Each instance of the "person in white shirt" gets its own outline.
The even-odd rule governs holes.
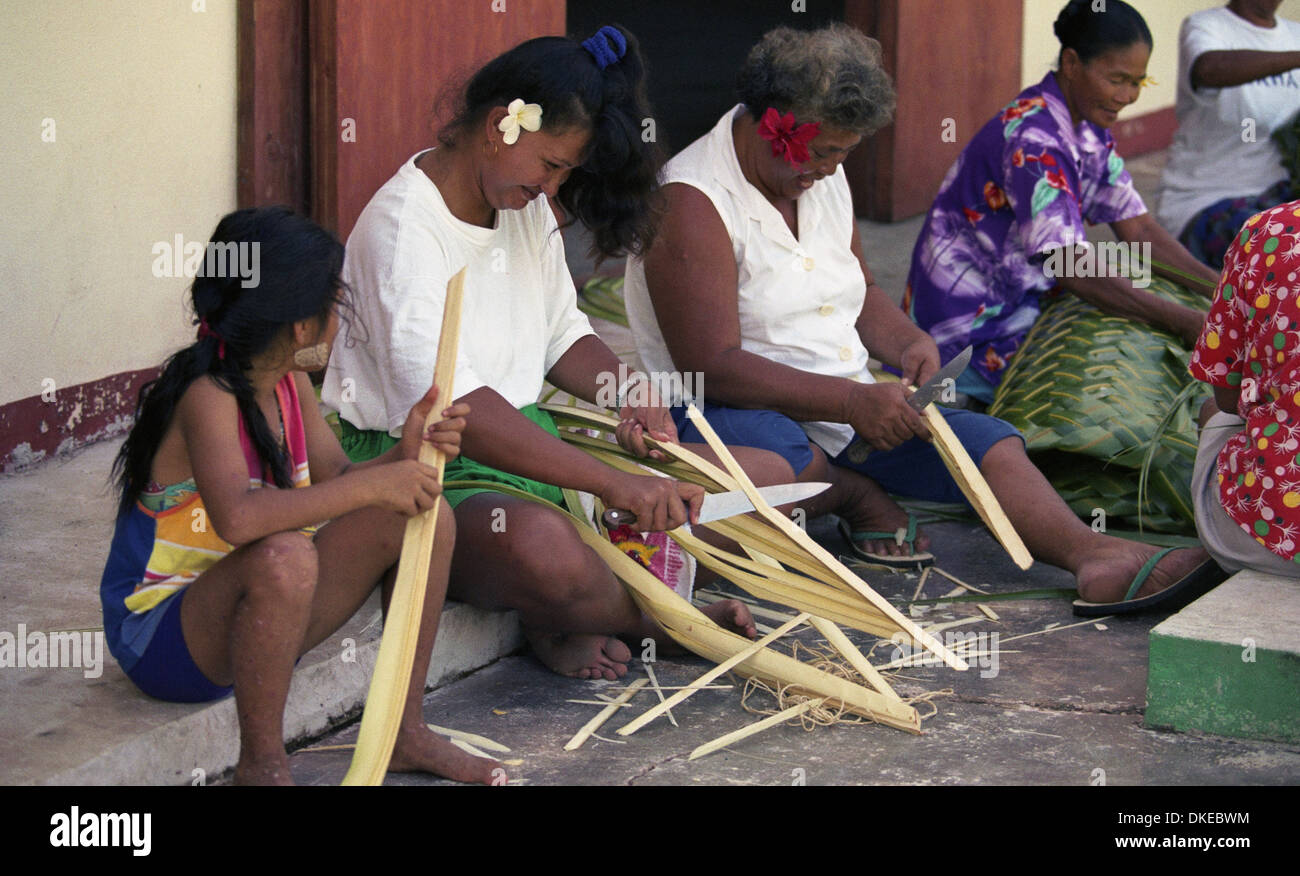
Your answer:
[[[772,30],[753,48],[737,80],[741,104],[725,113],[712,131],[676,155],[663,170],[667,209],[660,232],[643,258],[629,258],[624,287],[630,326],[646,367],[703,373],[708,392],[703,411],[723,441],[780,453],[802,480],[829,480],[833,487],[804,504],[806,514],[837,513],[852,547],[876,560],[915,562],[929,541],[888,492],[939,501],[965,501],[933,448],[925,422],[907,403],[906,385],[923,383],[940,369],[937,345],[875,284],[865,260],[841,162],[863,138],[888,122],[895,101],[892,84],[880,65],[879,44],[844,24],[813,31]],[[941,409],[1035,557],[1073,572],[1082,598],[1076,612],[1123,612],[1169,604],[1201,587],[1218,569],[1201,548],[1170,551],[1097,533],[1075,516],[1028,459],[1020,435],[1005,422],[967,411]],[[902,373],[902,382],[876,382],[867,369],[868,349]],[[874,449],[863,463],[852,462],[846,448],[859,435]],[[680,435],[690,441],[692,424],[679,418]]]
[[[649,116],[642,91],[643,68],[633,35],[608,25],[582,44],[559,36],[530,40],[494,59],[471,78],[458,116],[439,133],[439,147],[416,154],[371,198],[348,241],[343,277],[353,292],[355,319],[332,354],[321,397],[340,413],[344,448],[354,460],[371,458],[396,439],[404,411],[423,394],[433,373],[447,282],[460,269],[467,268],[453,393],[472,408],[462,438],[462,456],[447,467],[446,478],[497,481],[560,503],[562,487],[594,493],[610,508],[630,509],[645,532],[672,529],[695,517],[704,493],[697,485],[619,472],[558,438],[555,424],[535,405],[544,381],[595,404],[602,377],[620,373],[620,363],[578,310],[553,204],[585,223],[602,255],[641,250],[653,235],[650,205],[656,186],[655,148],[641,139],[641,120]],[[457,534],[448,594],[485,609],[517,610],[536,654],[552,670],[577,677],[614,679],[624,674],[631,651],[618,639],[660,635],[598,555],[585,545],[560,512],[490,490],[449,490],[443,494],[455,512]],[[646,456],[645,435],[676,442],[676,430],[666,407],[654,395],[621,409],[620,444]],[[793,473],[775,456],[743,450],[742,463],[759,484],[793,480]],[[753,621],[742,603],[731,600],[707,611],[714,620],[752,637]]]
[[[1292,184],[1271,135],[1300,113],[1300,23],[1276,16],[1281,0],[1232,0],[1226,6],[1193,13],[1181,25],[1176,106],[1178,125],[1158,191],[1157,220],[1202,261],[1221,271],[1227,246],[1248,217],[1292,198]]]

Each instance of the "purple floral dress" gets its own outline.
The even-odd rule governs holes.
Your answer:
[[[944,362],[969,345],[975,346],[971,366],[994,386],[1039,313],[1041,294],[1057,285],[1043,270],[1046,252],[1086,241],[1085,221],[1091,224],[1116,222],[1148,212],[1106,130],[1084,120],[1076,127],[1052,72],[1038,84],[1029,88],[979,131],[946,175],[914,250],[903,306],[911,317],[934,337]]]

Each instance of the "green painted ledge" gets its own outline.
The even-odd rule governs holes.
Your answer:
[[[1148,727],[1300,743],[1300,581],[1243,571],[1151,630],[1149,641],[1148,696],[1145,722]]]

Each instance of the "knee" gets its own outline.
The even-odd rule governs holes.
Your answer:
[[[575,532],[572,524],[558,514],[540,508],[530,510],[518,524],[520,528],[509,541],[511,565],[527,583],[526,589],[540,601],[550,604],[570,604],[590,598],[598,587],[601,579],[610,575],[605,567]]]
[[[796,477],[790,464],[781,456],[773,451],[756,448],[734,448],[732,452],[736,459],[751,481],[758,487],[792,483]]]
[[[316,549],[310,538],[298,532],[283,532],[264,537],[246,548],[251,569],[245,585],[245,592],[290,600],[305,599],[310,600],[315,591],[318,569],[318,559]]]

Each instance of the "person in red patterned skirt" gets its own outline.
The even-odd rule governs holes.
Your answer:
[[[1221,566],[1230,571],[1250,568],[1290,577],[1300,577],[1300,201],[1292,201],[1255,215],[1244,224],[1226,253],[1223,273],[1189,368],[1194,377],[1214,387],[1214,400],[1202,412],[1202,431],[1195,467],[1192,493],[1198,532],[1206,548]]]

